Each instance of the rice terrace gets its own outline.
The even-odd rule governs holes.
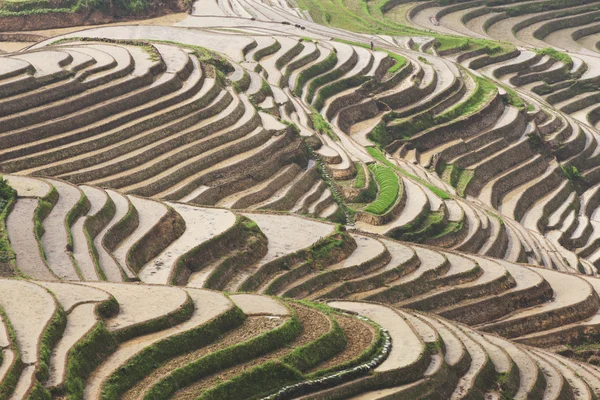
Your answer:
[[[113,400],[329,400],[338,399],[599,400],[600,389],[600,0],[0,0],[0,400]]]

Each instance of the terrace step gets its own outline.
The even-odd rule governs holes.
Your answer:
[[[17,137],[24,128],[30,133],[30,140],[34,138],[38,139],[45,138],[63,131],[64,127],[72,129],[76,129],[84,124],[97,122],[99,117],[105,116],[113,107],[121,106],[121,110],[126,101],[130,107],[140,104],[132,99],[141,95],[151,99],[156,98],[158,93],[157,89],[161,89],[175,83],[170,74],[164,74],[153,83],[151,70],[159,66],[158,62],[153,62],[146,58],[146,52],[134,46],[125,50],[134,54],[135,66],[130,76],[137,85],[130,91],[114,98],[112,102],[102,105],[102,111],[93,112],[98,106],[80,110],[86,105],[90,105],[89,101],[82,101],[78,99],[69,99],[68,111],[64,113],[60,104],[55,108],[44,107],[43,112],[38,118],[24,118],[20,115],[11,116],[10,119],[3,118],[2,141],[7,147],[11,142],[13,145],[25,143]],[[130,85],[122,85],[121,88],[128,88]],[[149,85],[144,88],[144,84]]]
[[[135,208],[127,197],[115,191],[107,190],[106,192],[115,206],[115,213],[113,217],[107,224],[98,234],[94,240],[94,245],[98,253],[98,262],[107,280],[113,282],[121,282],[123,278],[122,272],[123,270],[114,256],[106,246],[105,241],[107,235],[118,223],[124,219],[129,212],[130,206],[134,211]]]
[[[41,240],[48,266],[60,279],[72,280],[77,281],[81,279],[80,274],[75,266],[70,254],[73,250],[71,246],[72,235],[68,217],[72,213],[76,212],[75,207],[81,207],[84,197],[83,193],[79,188],[58,180],[48,180],[48,183],[55,187],[58,192],[58,200],[43,223],[45,232]]]
[[[307,219],[290,216],[282,216],[275,218],[269,214],[247,213],[242,214],[257,223],[259,228],[266,235],[268,242],[268,249],[267,253],[258,264],[254,266],[249,270],[239,271],[227,285],[225,290],[232,291],[238,291],[253,274],[269,267],[274,262],[287,254],[291,254],[310,247],[312,244],[334,232],[335,226],[313,221]],[[259,285],[263,286],[265,282],[259,282]],[[310,235],[306,234],[311,231]]]
[[[11,246],[16,256],[16,263],[17,267],[22,273],[35,279],[48,280],[57,280],[58,278],[47,265],[42,252],[42,248],[35,233],[35,217],[36,211],[40,205],[40,199],[36,197],[29,198],[22,197],[18,198],[14,207],[7,219],[6,224],[7,231]],[[25,190],[26,194],[45,196],[50,190],[50,186],[42,181],[31,180],[33,185],[24,187],[32,190],[27,190],[17,187],[18,194],[22,194]],[[11,178],[9,182],[13,185],[15,180]],[[24,183],[26,186],[30,183]]]
[[[355,312],[370,319],[379,324],[389,332],[392,342],[395,343],[387,359],[374,370],[379,373],[393,372],[398,373],[412,366],[413,368],[426,356],[426,349],[423,341],[418,335],[412,325],[408,322],[400,315],[392,309],[382,305],[347,301],[335,301],[327,303],[330,306],[342,310]]]
[[[400,303],[399,305],[420,310],[430,310],[442,306],[447,306],[473,296],[479,296],[500,293],[513,285],[514,282],[506,270],[498,263],[484,258],[474,257],[470,260],[463,257],[458,257],[450,253],[445,253],[451,266],[449,270],[439,281],[445,282],[467,282],[455,285],[450,288],[443,288],[421,296],[413,297]],[[483,273],[477,274],[478,269]],[[473,276],[469,280],[469,275]]]
[[[16,341],[15,345],[21,360],[25,367],[18,378],[15,389],[14,395],[23,398],[32,391],[37,380],[33,375],[40,369],[40,352],[41,340],[48,326],[56,315],[61,311],[55,298],[45,289],[32,283],[23,281],[1,280],[0,285],[0,305],[12,327]]]
[[[260,208],[259,204],[267,202],[278,192],[287,185],[297,179],[301,169],[297,164],[292,164],[285,167],[273,176],[257,185],[245,190],[234,194],[220,201],[217,205],[234,209],[255,208]]]
[[[67,361],[68,355],[75,344],[79,341],[95,327],[98,321],[96,310],[97,305],[110,299],[110,294],[101,290],[77,285],[40,282],[38,284],[46,288],[54,293],[59,303],[68,315],[65,329],[61,337],[57,343],[50,359],[49,370],[50,374],[49,378],[45,384],[46,387],[55,387],[64,384],[67,366]]]
[[[185,222],[185,232],[158,255],[147,263],[139,272],[139,276],[142,281],[147,283],[162,284],[168,284],[171,282],[173,273],[177,263],[180,258],[197,246],[231,228],[236,221],[235,215],[229,211],[225,210],[193,207],[188,205],[173,203],[166,203],[171,207],[179,214],[180,214]]]
[[[515,283],[512,287],[499,293],[480,296],[475,299],[468,299],[461,301],[454,305],[444,306],[436,309],[435,312],[443,317],[448,318],[471,325],[496,319],[502,316],[509,314],[515,310],[523,299],[527,299],[529,305],[532,306],[543,302],[552,296],[552,288],[542,277],[533,270],[527,269],[502,260],[497,260],[512,278]],[[483,303],[491,306],[482,307]]]
[[[519,386],[518,390],[514,395],[514,399],[522,399],[530,397],[540,398],[542,393],[542,385],[545,379],[542,369],[528,353],[522,349],[508,341],[492,335],[485,335],[486,340],[505,350],[517,369],[519,376]]]
[[[100,189],[88,186],[81,186],[81,189],[90,202],[90,208],[86,217],[79,218],[72,227],[73,247],[73,256],[81,273],[83,280],[100,280],[92,253],[98,251],[95,247],[91,248],[87,239],[89,234],[88,230],[84,224],[93,218],[100,218],[98,213],[106,206],[110,198],[106,192]],[[90,245],[94,246],[93,241]]]
[[[172,138],[185,129],[202,118],[210,115],[211,107],[201,108],[214,99],[212,80],[202,81],[203,75],[198,65],[181,88],[182,93],[191,95],[190,99],[173,107],[161,109],[162,113],[152,115],[144,122],[152,124],[151,129],[143,129],[143,121],[137,120],[105,131],[91,137],[84,136],[79,140],[67,140],[64,145],[54,147],[51,151],[19,159],[12,162],[17,167],[27,161],[28,173],[36,172],[59,175],[68,180],[78,182],[86,181],[91,182],[118,172],[118,168],[126,165],[132,156],[138,156],[137,164],[144,160],[143,156],[147,157],[151,149],[158,144],[163,144],[163,152],[170,149],[177,141]],[[30,166],[41,165],[38,169]],[[84,153],[88,157],[81,157]]]
[[[341,262],[328,266],[323,267],[322,271],[311,271],[303,277],[294,281],[290,281],[285,289],[280,292],[283,297],[306,297],[328,284],[342,280],[352,279],[382,268],[390,261],[390,255],[386,246],[378,240],[370,237],[355,234],[351,234],[352,239],[356,242],[356,247],[352,253]]]
[[[149,346],[162,342],[170,338],[198,328],[207,323],[212,319],[228,311],[234,305],[222,295],[218,293],[193,289],[182,290],[157,286],[138,286],[127,284],[97,284],[110,291],[119,301],[125,315],[121,317],[117,316],[112,320],[107,321],[109,329],[113,330],[163,317],[168,313],[172,312],[190,298],[194,310],[190,317],[185,321],[157,332],[146,334],[120,344],[116,351],[109,356],[95,371],[88,381],[84,394],[87,398],[98,398],[107,379],[121,367],[125,365],[136,355]],[[149,300],[155,302],[154,307],[148,307],[135,304],[135,297],[144,296]],[[137,289],[131,291],[132,286]]]
[[[420,262],[416,255],[414,249],[402,244],[389,240],[380,239],[381,243],[385,246],[391,257],[388,263],[382,268],[357,278],[349,279],[345,279],[341,282],[331,284],[326,288],[316,292],[309,296],[308,299],[327,298],[344,298],[351,294],[376,288],[382,283],[391,282],[414,271],[418,267]]]
[[[493,367],[489,356],[483,347],[469,335],[464,332],[456,326],[451,326],[446,323],[446,327],[454,333],[464,345],[469,354],[471,361],[469,368],[466,372],[460,379],[456,389],[451,395],[451,399],[460,399],[468,397],[477,391],[477,382],[485,379],[485,376],[488,375]]]
[[[414,246],[414,249],[420,261],[419,268],[415,270],[412,274],[399,278],[386,284],[385,286],[374,289],[352,296],[350,298],[391,303],[395,303],[401,300],[412,296],[415,290],[419,288],[419,284],[430,281],[439,275],[445,274],[449,269],[450,265],[445,255],[428,249]]]
[[[504,336],[510,338],[517,337],[555,327],[557,323],[553,316],[568,308],[570,312],[568,320],[575,322],[594,315],[598,308],[598,302],[597,295],[589,283],[582,279],[575,276],[560,273],[543,269],[535,269],[552,287],[554,294],[553,301],[538,307],[534,307],[528,310],[524,310],[515,315],[479,326],[478,328],[483,331],[500,333]],[[562,283],[569,281],[570,290]],[[522,323],[526,318],[530,323]],[[567,321],[563,320],[559,324],[563,324]]]
[[[168,210],[164,204],[154,201],[145,199],[135,196],[128,196],[128,199],[136,210],[138,210],[138,224],[135,230],[120,243],[112,252],[115,259],[123,269],[128,279],[132,279],[136,277],[127,260],[128,253],[133,246],[141,239],[167,214]]]

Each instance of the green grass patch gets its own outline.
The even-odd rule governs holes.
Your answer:
[[[418,133],[439,125],[444,124],[464,116],[470,115],[481,109],[497,92],[496,86],[490,81],[484,78],[471,75],[475,81],[476,87],[472,94],[465,100],[446,111],[440,114],[436,115],[428,111],[420,114],[413,117],[394,121],[387,126],[387,131],[385,135],[380,135],[376,132],[369,133],[369,138],[379,144],[384,146],[396,139],[409,139]],[[394,114],[391,113],[389,118],[394,118]]]
[[[329,359],[345,349],[347,342],[343,331],[334,317],[330,315],[332,327],[327,333],[303,346],[296,348],[290,353],[283,357],[282,361],[296,370],[305,372],[315,367],[325,360]]]
[[[313,128],[318,132],[322,134],[325,134],[335,141],[339,141],[339,137],[336,135],[331,126],[323,117],[319,112],[313,111],[311,114],[311,119],[313,124]]]
[[[267,394],[276,389],[301,381],[303,377],[301,373],[285,364],[278,361],[269,361],[212,388],[202,393],[196,400],[242,400],[250,398],[259,398]]]
[[[16,201],[16,191],[8,185],[8,182],[0,176],[0,265],[5,265],[7,269],[14,268],[14,264],[16,257],[10,243],[7,231],[6,230],[6,220],[14,202]]]
[[[467,170],[461,169],[459,173],[458,182],[457,180],[456,185],[455,187],[458,195],[462,196],[463,197],[465,196],[465,192],[468,185],[473,178],[474,176],[474,171],[472,170]]]
[[[14,356],[14,360],[12,364],[6,372],[4,377],[0,384],[0,399],[9,399],[11,395],[16,387],[20,377],[21,372],[23,369],[24,365],[21,359],[21,356],[16,335],[14,328],[7,315],[4,309],[0,306],[0,314],[7,331],[9,340],[10,342],[9,347],[13,352]],[[6,359],[1,361],[6,362]]]
[[[519,109],[520,110],[524,110],[526,107],[525,103],[521,97],[517,94],[515,90],[514,90],[508,86],[499,84],[507,93],[507,96],[506,101],[508,104],[513,106]],[[534,106],[528,104],[527,108],[532,107]]]
[[[378,215],[382,215],[392,208],[396,201],[399,195],[400,189],[399,179],[393,169],[387,166],[379,164],[372,164],[368,166],[374,176],[379,188],[378,192],[377,199],[366,207],[364,211]]]
[[[356,164],[355,162],[355,167],[357,172],[353,185],[354,188],[364,188],[366,183],[366,178],[364,170],[362,164],[357,162]]]
[[[450,164],[446,164],[441,167],[443,171],[442,176],[443,179],[457,190],[457,194],[463,197],[465,196],[465,191],[467,186],[475,174],[473,170],[466,170],[458,165]]]
[[[277,52],[281,47],[281,45],[279,41],[275,40],[275,42],[269,46],[268,46],[257,51],[255,53],[253,56],[254,61],[259,62],[264,58]]]
[[[429,212],[422,218],[413,224],[409,224],[396,231],[393,236],[395,239],[417,243],[421,242],[428,238],[435,237],[439,237],[445,230],[447,225],[444,220],[444,216],[442,212]],[[458,227],[454,226],[450,229],[455,229]]]
[[[62,336],[66,326],[67,320],[67,316],[62,307],[57,302],[57,310],[49,324],[46,327],[43,333],[39,350],[39,364],[36,377],[42,383],[48,380],[50,374],[50,369],[49,365],[53,350],[56,345]]]
[[[385,34],[393,36],[426,36],[438,38],[443,48],[450,47],[456,44],[470,49],[486,47],[489,52],[494,54],[504,51],[512,51],[515,47],[508,43],[498,42],[481,39],[469,39],[469,45],[464,45],[465,38],[453,37],[433,32],[417,29],[406,25],[403,17],[401,23],[389,16],[395,13],[386,14],[390,9],[388,0],[299,0],[300,9],[309,11],[314,21],[320,24],[343,29],[355,32],[371,34]],[[387,72],[394,73],[403,66],[399,63]],[[367,45],[348,42],[350,44],[368,47]]]
[[[318,63],[311,66],[304,70],[297,76],[296,85],[294,89],[294,94],[298,97],[302,96],[303,89],[306,83],[311,79],[332,69],[337,63],[337,54],[332,51],[324,60]]]
[[[539,49],[533,50],[538,54],[542,55],[546,55],[555,60],[563,63],[570,69],[572,68],[574,63],[572,57],[567,54],[550,47]]]
[[[436,50],[439,52],[454,49],[461,51],[466,51],[485,50],[485,53],[489,55],[494,55],[512,51],[514,48],[513,44],[502,42],[482,39],[447,36],[439,36],[437,40]]]
[[[445,191],[437,187],[426,181],[421,178],[409,173],[396,165],[389,161],[380,150],[374,147],[368,147],[366,148],[370,155],[379,161],[390,167],[395,169],[395,170],[419,183],[428,188],[435,194],[444,200],[453,199],[451,195]]]
[[[69,352],[67,360],[67,365],[64,391],[68,399],[79,399],[83,398],[86,380],[93,371],[99,366],[102,361],[117,349],[117,343],[106,327],[103,321],[99,321],[86,336],[74,345]]]

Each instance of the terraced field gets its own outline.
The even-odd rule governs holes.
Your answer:
[[[188,16],[173,25],[115,25],[78,30],[12,32],[0,39],[37,42],[20,51],[0,54],[0,309],[0,398],[10,399],[507,399],[596,399],[600,394],[600,168],[600,85],[600,2],[579,0],[387,1],[370,2],[320,1],[201,0],[194,3]]]

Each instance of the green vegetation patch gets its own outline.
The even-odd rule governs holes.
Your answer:
[[[153,386],[146,395],[145,399],[159,400],[171,398],[176,391],[220,370],[240,364],[252,359],[266,354],[292,342],[302,332],[302,326],[297,316],[293,313],[292,317],[279,327],[243,342],[206,355],[195,361],[173,371]],[[225,399],[229,396],[223,397],[209,397],[207,398]],[[218,393],[222,393],[223,389],[213,388]]]
[[[16,191],[8,185],[8,182],[0,176],[0,265],[5,264],[9,265],[14,263],[15,259],[15,255],[10,244],[10,243],[6,229],[6,220],[14,202],[16,199]]]
[[[102,361],[117,349],[117,343],[106,327],[103,321],[99,321],[86,336],[70,349],[67,360],[67,365],[64,391],[68,399],[79,399],[83,398],[86,380],[91,373],[99,366]]]
[[[392,36],[425,36],[437,38],[441,44],[441,49],[457,47],[472,50],[484,48],[489,55],[515,50],[512,44],[482,39],[468,39],[455,37],[418,29],[405,25],[406,21],[402,17],[400,22],[394,20],[394,13],[386,14],[393,9],[392,1],[386,0],[299,0],[299,5],[301,9],[309,11],[311,16],[316,23],[361,33],[376,34],[386,34]],[[398,63],[387,72],[393,73],[402,68],[402,64]],[[351,42],[347,43],[354,45],[367,46]],[[394,59],[393,53],[388,53]]]
[[[444,219],[444,214],[441,212],[430,212],[422,215],[422,217],[410,224],[405,225],[400,229],[394,232],[393,236],[395,239],[418,243],[423,241],[428,238],[437,237],[444,233],[447,225]],[[458,226],[453,226],[447,229],[456,230]]]
[[[276,41],[272,44],[255,52],[253,59],[257,62],[261,61],[264,58],[277,52],[281,47],[281,45],[279,41],[275,40]]]
[[[474,170],[467,170],[457,165],[451,164],[447,164],[442,166],[443,173],[442,174],[443,179],[452,186],[456,188],[458,195],[464,197],[465,195],[466,188],[474,176]]]
[[[355,163],[355,167],[357,172],[353,185],[354,188],[364,188],[366,183],[366,178],[363,166],[359,163]]]
[[[583,177],[576,166],[570,165],[571,166],[565,165],[561,165],[561,170],[566,179],[567,179],[572,182],[583,180]]]
[[[482,39],[448,36],[437,36],[436,51],[441,52],[455,49],[459,51],[467,51],[484,50],[486,54],[491,55],[499,54],[509,52],[513,50],[514,46],[508,43],[501,42]]]
[[[564,63],[569,69],[573,67],[574,63],[572,57],[567,54],[550,47],[539,49],[533,50],[538,54],[542,55],[546,55],[555,60]]]
[[[516,91],[509,87],[505,85],[498,85],[500,86],[507,92],[507,96],[506,101],[508,104],[513,106],[519,109],[520,110],[524,110],[526,107],[525,103],[521,97],[516,93]],[[528,105],[527,108],[529,107]]]
[[[305,372],[315,367],[323,361],[331,358],[345,349],[347,342],[343,331],[334,317],[330,315],[330,319],[333,327],[326,333],[313,341],[303,346],[296,348],[282,359],[284,363],[299,371]]]
[[[67,321],[67,316],[63,308],[56,302],[57,310],[52,319],[45,329],[42,336],[39,351],[39,364],[36,377],[40,382],[44,382],[50,377],[50,371],[49,364],[53,349],[61,338],[65,329]]]
[[[363,210],[378,215],[382,215],[392,208],[396,201],[399,195],[400,189],[399,179],[393,169],[387,166],[379,164],[372,164],[368,166],[374,176],[379,188],[377,199]]]
[[[413,117],[396,121],[388,125],[385,134],[374,131],[369,134],[370,139],[381,145],[386,145],[398,138],[409,139],[418,133],[439,125],[444,124],[464,116],[470,115],[481,109],[497,92],[496,86],[490,81],[484,78],[477,76],[472,76],[476,84],[476,87],[472,94],[464,101],[458,104],[441,114],[435,115],[431,112],[425,112]],[[394,113],[390,113],[388,119],[394,118]]]
[[[302,96],[303,89],[306,83],[311,79],[325,72],[331,70],[337,63],[338,59],[336,53],[332,51],[324,60],[316,64],[315,64],[304,70],[297,76],[296,85],[294,89],[294,94],[298,97]]]
[[[157,0],[113,0],[109,1],[101,0],[62,0],[58,1],[42,0],[29,0],[25,1],[0,1],[0,17],[21,16],[32,15],[70,13],[83,12],[91,10],[99,10],[107,14],[114,15],[134,15],[143,13],[150,10],[159,8],[162,4]],[[183,1],[186,7],[191,6],[191,1]]]
[[[0,383],[0,399],[9,399],[14,390],[15,389],[24,366],[22,360],[15,332],[13,326],[8,318],[4,309],[0,306],[0,314],[7,330],[10,342],[9,347],[13,352],[14,355],[14,359],[12,364],[4,375],[4,379]],[[6,359],[1,361],[6,362]]]
[[[367,147],[366,149],[372,157],[390,167],[428,188],[435,194],[444,200],[453,199],[451,195],[445,191],[435,186],[421,178],[407,172],[401,168],[389,161],[380,150],[374,147]]]
[[[304,378],[300,372],[278,361],[269,361],[252,369],[202,393],[196,400],[241,400],[251,398],[260,398],[262,394],[267,394],[276,389],[282,387],[301,381]]]
[[[311,113],[311,118],[313,125],[314,130],[322,134],[325,134],[335,141],[339,141],[339,138],[333,130],[329,122],[325,120],[321,114],[315,111]]]
[[[113,373],[108,379],[102,390],[102,398],[111,399],[116,399],[154,370],[169,360],[180,355],[185,354],[214,342],[225,332],[242,324],[246,317],[240,309],[236,307],[232,308],[205,324],[177,335],[172,336],[147,347],[129,360],[126,364]],[[174,379],[194,379],[194,375],[186,375],[190,370],[194,373],[199,373],[198,365],[207,357],[194,362],[172,372],[173,381],[165,379],[158,382],[148,393],[146,399],[166,399],[177,390],[179,381]],[[219,351],[208,356],[212,357],[213,361],[225,363],[231,360]],[[244,353],[237,356],[242,358]],[[211,363],[210,368],[215,366]]]

